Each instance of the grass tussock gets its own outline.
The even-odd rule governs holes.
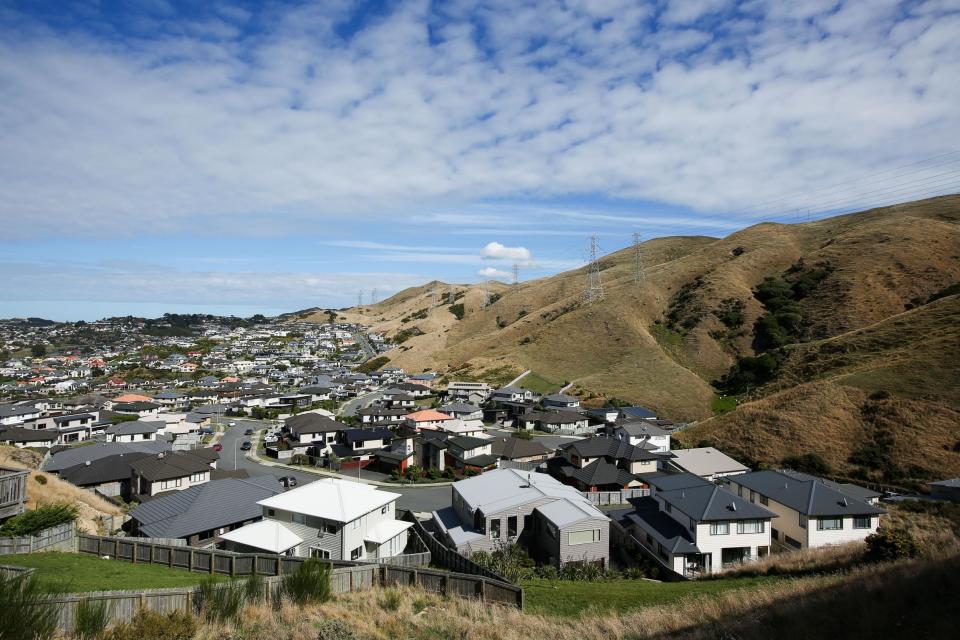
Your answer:
[[[0,639],[5,640],[47,640],[56,634],[58,617],[57,610],[46,601],[52,592],[31,574],[20,574],[12,577],[0,577]]]
[[[815,628],[817,637],[851,638],[874,637],[948,637],[958,620],[951,602],[960,581],[960,556],[860,566],[847,572],[777,580],[759,589],[736,589],[717,594],[686,597],[675,603],[652,606],[621,614],[588,610],[575,618],[545,616],[465,599],[447,599],[418,590],[396,587],[351,593],[322,604],[300,607],[287,603],[277,610],[261,604],[245,608],[235,623],[203,626],[195,637],[201,640],[212,640],[228,637],[269,637],[278,640],[317,640],[319,629],[347,629],[356,639],[385,640],[394,638],[496,640],[526,640],[539,637],[560,640],[635,640],[661,638],[735,638],[747,640],[775,637],[779,640],[808,639]]]

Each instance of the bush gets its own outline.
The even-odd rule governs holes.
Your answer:
[[[514,437],[524,440],[533,440],[533,433],[529,430],[523,429],[518,431],[517,431]]]
[[[195,599],[196,612],[209,622],[219,622],[233,620],[237,618],[244,602],[245,586],[241,583],[219,583],[212,577],[207,577],[200,581],[198,592]]]
[[[391,588],[385,590],[383,593],[383,597],[379,601],[379,606],[386,611],[397,611],[402,601],[402,595],[400,591],[396,589]]]
[[[129,622],[118,624],[103,635],[103,640],[193,640],[197,630],[197,625],[193,616],[189,612],[175,611],[167,613],[162,613],[147,609],[140,609]]]
[[[447,308],[458,320],[462,320],[465,314],[465,308],[463,303],[459,303],[451,305]]]
[[[316,625],[318,632],[317,640],[354,640],[356,637],[348,624],[341,620],[323,620]]]
[[[284,576],[281,589],[282,595],[298,605],[327,602],[333,595],[330,580],[330,565],[323,562],[318,558],[310,558],[301,563],[294,573]]]
[[[265,581],[262,575],[258,574],[251,574],[246,580],[244,584],[244,597],[247,602],[254,603],[262,601],[265,596]]]
[[[74,636],[79,640],[96,640],[105,631],[109,623],[107,603],[103,601],[92,601],[88,599],[83,599],[78,603],[74,627]]]
[[[32,574],[21,574],[10,578],[0,578],[0,636],[5,640],[46,640],[54,637],[57,632],[58,610],[47,602],[48,593]]]
[[[9,520],[0,527],[0,536],[7,536],[11,537],[32,535],[55,526],[75,521],[78,513],[77,506],[66,503],[53,503],[48,505],[40,505],[36,509],[25,512]]]
[[[876,533],[869,535],[866,539],[867,548],[866,559],[876,562],[889,561],[906,558],[917,557],[920,553],[920,547],[909,531],[898,529],[880,528]]]
[[[787,467],[795,470],[816,475],[830,474],[832,470],[830,466],[819,454],[813,453],[807,453],[797,456],[788,456],[783,459],[782,464]]]
[[[37,483],[41,485],[46,485],[48,481],[46,477],[38,474],[34,478]]]

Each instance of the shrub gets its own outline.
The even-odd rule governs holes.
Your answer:
[[[37,483],[41,485],[46,485],[48,481],[46,477],[38,474],[34,478]]]
[[[356,637],[348,624],[341,620],[330,619],[319,622],[316,626],[318,633],[317,640],[354,640]]]
[[[379,599],[379,606],[386,611],[397,611],[402,601],[402,595],[400,591],[396,589],[391,588],[385,590],[383,593],[383,597]]]
[[[196,634],[197,626],[195,619],[190,613],[181,611],[162,613],[147,609],[140,609],[129,622],[119,624],[107,631],[103,636],[103,640],[192,640]]]
[[[283,577],[281,591],[283,595],[297,605],[326,602],[332,597],[332,591],[330,581],[330,565],[323,562],[318,558],[309,558],[300,564],[296,571]]]
[[[55,636],[57,631],[58,611],[46,601],[49,594],[32,574],[21,574],[10,578],[0,578],[0,636],[6,640],[46,640]]]
[[[513,436],[519,439],[526,440],[533,440],[533,433],[529,430],[524,429],[519,431]]]
[[[49,528],[59,525],[75,521],[78,513],[77,506],[66,503],[53,503],[48,505],[40,505],[36,509],[25,512],[9,520],[0,527],[0,536],[23,536],[32,535]]]
[[[247,602],[256,603],[263,600],[266,592],[265,581],[262,575],[258,574],[251,574],[246,580],[244,584],[244,597]]]
[[[784,466],[799,471],[817,475],[830,474],[832,470],[830,466],[819,454],[813,453],[807,453],[797,456],[789,456],[784,458],[782,462]]]
[[[463,303],[459,303],[451,305],[447,308],[458,320],[462,320],[465,314],[465,308]]]
[[[79,640],[95,640],[105,631],[109,623],[108,609],[106,601],[92,601],[88,599],[83,599],[78,603],[74,627],[74,636]]]
[[[245,586],[241,583],[230,583],[226,584],[218,583],[212,576],[200,580],[199,588],[195,601],[195,606],[197,613],[209,621],[214,622],[233,620],[237,618],[244,602]]]
[[[920,554],[920,547],[910,532],[902,529],[880,528],[876,533],[869,535],[866,539],[867,548],[866,559],[876,562],[887,561],[915,557]]]

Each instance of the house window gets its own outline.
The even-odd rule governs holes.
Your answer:
[[[501,519],[494,519],[490,521],[490,535],[491,539],[499,539],[501,536]]]
[[[601,529],[593,529],[593,530],[569,532],[568,535],[568,545],[572,546],[600,542],[601,540]]]
[[[381,508],[381,514],[386,514],[389,510],[389,505],[386,505]]]
[[[737,493],[739,497],[743,497],[743,487],[739,485],[738,484]]]
[[[751,502],[755,502],[755,492],[752,490],[750,490],[750,498],[749,498]]]
[[[517,516],[509,516],[507,520],[508,524],[507,528],[508,530],[507,534],[509,538],[517,537],[517,530],[518,520]]]
[[[331,523],[325,523],[323,526],[322,531],[327,534],[336,534],[338,530],[337,524]]]
[[[357,560],[361,558],[363,547],[361,545],[351,551],[351,560]]]
[[[361,518],[358,518],[351,523],[351,529],[355,530],[361,527]]]
[[[310,557],[325,559],[330,559],[330,551],[324,549],[312,547],[309,549]]]
[[[724,522],[722,523],[711,523],[710,528],[710,535],[729,535],[729,523]]]
[[[853,518],[853,529],[870,529],[872,525],[872,518],[869,516],[859,516]]]
[[[818,518],[818,530],[841,530],[843,527],[843,522],[842,518],[836,517],[831,518]]]
[[[292,513],[291,518],[292,522],[305,525],[306,523],[306,515],[297,513]]]
[[[808,519],[807,515],[801,513],[800,515],[799,513],[799,526],[804,529],[807,528]]]
[[[765,530],[765,525],[763,520],[752,520],[750,521],[742,521],[737,523],[737,534],[750,534],[763,533]]]
[[[768,502],[769,502],[767,497],[763,495],[761,495],[759,499],[761,505],[768,506]]]
[[[268,517],[272,517],[275,516],[275,510],[273,509],[267,509],[267,515]]]

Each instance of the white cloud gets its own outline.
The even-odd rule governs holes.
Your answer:
[[[404,221],[403,213],[515,197],[528,202],[582,193],[658,201],[729,215],[732,222],[828,203],[864,203],[956,190],[958,182],[936,181],[934,170],[914,174],[904,190],[842,187],[846,180],[952,150],[960,136],[960,15],[938,2],[872,13],[865,3],[760,1],[732,14],[714,0],[673,2],[659,20],[689,24],[704,16],[728,16],[710,32],[654,28],[651,6],[612,0],[608,2],[534,3],[443,3],[446,20],[430,33],[422,4],[405,5],[345,40],[333,28],[342,17],[320,4],[277,10],[258,24],[257,36],[242,36],[235,22],[203,22],[145,39],[101,41],[78,31],[56,33],[23,17],[0,28],[0,213],[8,239],[82,233],[122,235],[187,232],[249,234],[323,230],[328,219]],[[523,218],[529,206],[519,205],[508,215]],[[842,185],[825,194],[815,188],[834,183]]]
[[[531,252],[525,247],[520,246],[516,247],[508,247],[496,242],[490,242],[481,250],[480,254],[482,258],[492,260],[502,260],[523,263],[528,263],[531,259]]]
[[[509,272],[497,269],[493,267],[488,267],[478,271],[476,274],[484,278],[488,278],[506,280],[512,278],[512,274]]]

